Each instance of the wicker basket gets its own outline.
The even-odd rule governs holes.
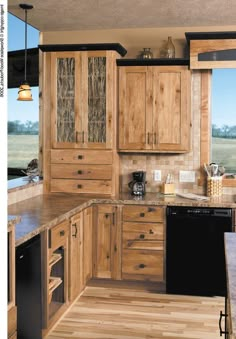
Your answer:
[[[217,196],[221,196],[222,194],[222,177],[218,177],[219,176],[215,177],[211,177],[207,178],[207,196],[212,197]]]

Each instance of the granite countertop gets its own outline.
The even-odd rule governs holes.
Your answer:
[[[198,201],[186,199],[175,196],[165,196],[155,193],[147,193],[144,197],[140,198],[132,196],[128,193],[124,193],[114,198],[98,196],[82,196],[77,194],[59,193],[53,193],[40,195],[8,206],[8,215],[17,215],[21,217],[21,221],[17,224],[15,229],[16,239],[16,247],[43,231],[70,217],[76,213],[95,203],[132,204],[141,204],[167,206],[167,205],[186,206],[211,207],[215,207],[236,208],[235,197],[233,196],[227,195],[220,198],[212,198],[207,201]]]
[[[21,221],[21,217],[20,216],[8,215],[8,229],[9,229],[17,224]]]
[[[232,333],[235,337],[236,335],[236,233],[225,233],[225,247],[226,265],[227,277],[228,291],[228,295],[230,303],[231,322],[232,326]]]

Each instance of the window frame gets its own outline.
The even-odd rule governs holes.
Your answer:
[[[201,70],[201,95],[200,112],[201,110],[200,117],[200,175],[199,184],[200,186],[204,184],[206,175],[203,169],[203,165],[204,163],[208,164],[210,161],[210,157],[211,135],[212,135],[211,130],[211,94],[212,72],[212,68],[207,70]],[[236,187],[236,179],[223,179],[222,181],[223,187]]]

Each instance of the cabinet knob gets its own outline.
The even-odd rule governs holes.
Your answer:
[[[145,235],[144,234],[140,234],[140,239],[144,239],[145,237]]]
[[[139,264],[139,268],[145,268],[145,264]]]
[[[79,174],[83,174],[83,171],[82,170],[78,170],[77,173]]]
[[[62,231],[61,230],[59,234],[61,235],[59,236],[64,236],[65,235],[65,231],[63,230]]]
[[[79,184],[77,186],[78,189],[82,188],[82,186],[83,185]]]
[[[78,159],[80,160],[83,159],[83,155],[78,155]]]
[[[149,207],[148,210],[148,212],[154,212],[156,209],[153,207]]]
[[[140,212],[140,217],[144,217],[145,215],[146,214],[142,212],[141,214]]]
[[[150,229],[149,232],[149,234],[154,234],[154,233],[152,229]]]

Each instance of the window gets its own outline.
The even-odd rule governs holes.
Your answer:
[[[212,129],[211,152],[211,161],[224,166],[226,170],[226,173],[236,173],[236,69],[213,69],[211,82],[212,84],[212,105],[211,114],[212,118],[211,123]]]
[[[8,114],[8,166],[9,180],[19,175],[24,175],[21,171],[21,169],[26,169],[29,162],[33,159],[38,157],[39,141],[38,137],[39,127],[39,91],[38,87],[32,87],[31,85],[32,91],[33,101],[29,102],[25,102],[17,101],[18,93],[18,88],[8,88],[8,100],[7,104]],[[14,16],[8,13],[8,51],[24,50],[25,47],[24,34],[25,23]],[[27,45],[28,48],[37,47],[39,38],[39,31],[29,25],[28,25],[27,30],[28,34]]]

